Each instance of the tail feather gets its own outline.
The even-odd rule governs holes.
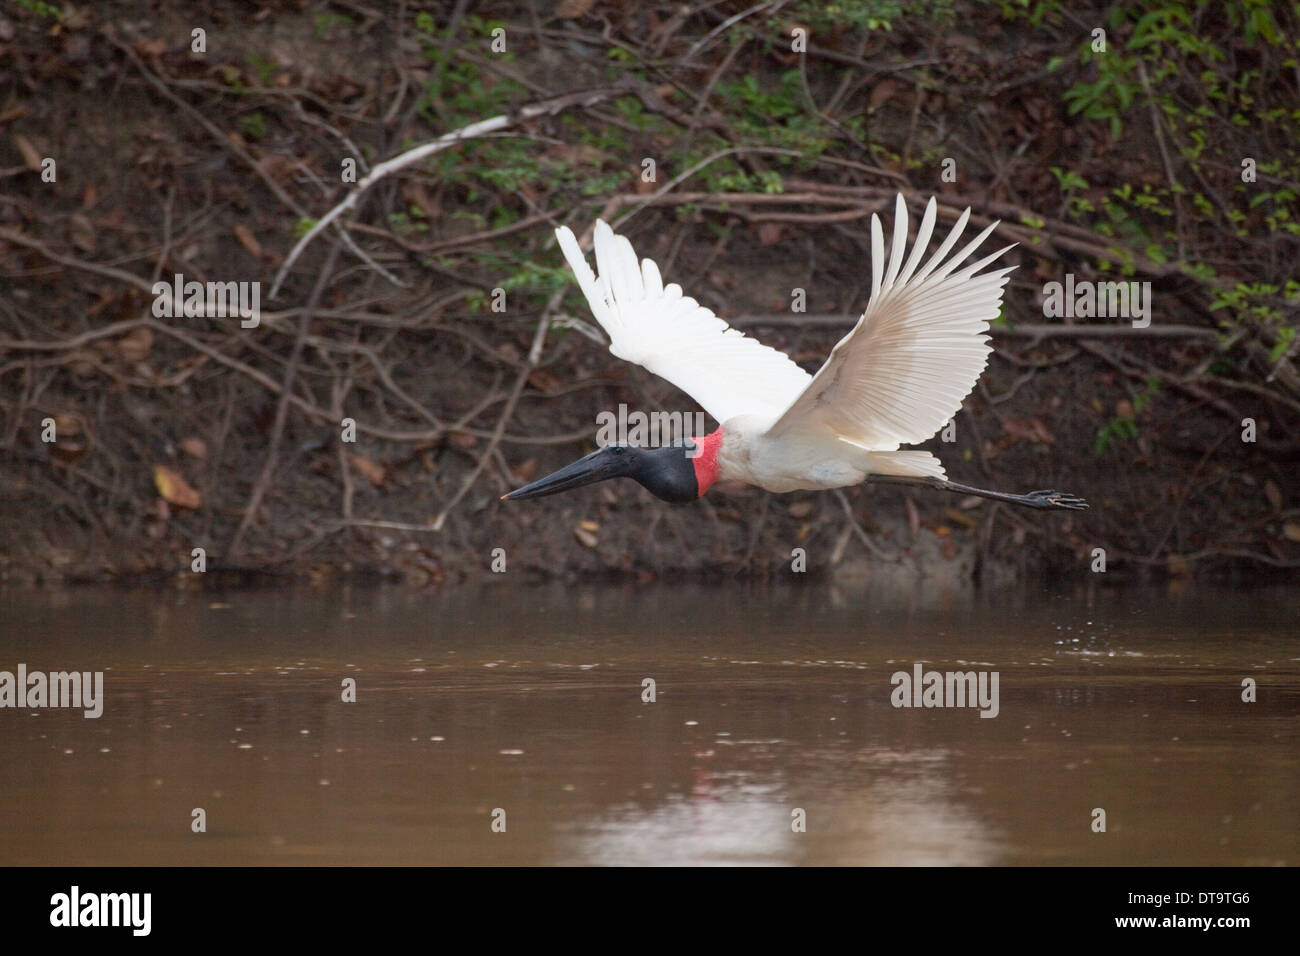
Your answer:
[[[932,454],[925,451],[907,450],[885,452],[881,451],[871,452],[868,456],[870,474],[888,475],[904,477],[935,478],[946,481],[946,473],[940,461]]]

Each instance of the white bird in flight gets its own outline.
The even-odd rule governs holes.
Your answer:
[[[931,439],[956,413],[988,362],[988,325],[999,313],[1002,291],[1013,266],[979,274],[1012,246],[962,267],[999,223],[991,224],[949,259],[971,215],[968,208],[932,256],[921,265],[936,222],[936,199],[929,200],[911,254],[907,256],[908,214],[901,194],[897,197],[893,239],[886,267],[881,220],[872,214],[872,291],[867,307],[853,329],[840,340],[816,375],[810,375],[785,354],[739,332],[673,284],[665,285],[654,261],[638,259],[629,241],[598,219],[593,242],[599,276],[593,274],[570,228],[557,228],[557,240],[598,322],[609,336],[611,353],[661,376],[694,398],[722,426],[710,434],[654,449],[612,443],[548,476],[502,496],[511,500],[544,496],[610,478],[631,477],[663,500],[682,504],[703,496],[716,481],[740,481],[775,493],[842,488],[867,481],[915,484],[1038,508],[1085,510],[1084,500],[1048,489],[1019,495],[979,489],[949,481],[941,462],[929,451],[901,448]]]

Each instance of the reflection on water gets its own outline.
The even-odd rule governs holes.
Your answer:
[[[668,587],[523,589],[505,582],[443,594],[397,591],[173,593],[92,591],[0,595],[0,669],[105,671],[105,714],[89,721],[78,711],[0,709],[0,864],[489,863],[1018,864],[1296,864],[1299,839],[1300,648],[1296,590],[925,595],[786,585],[764,589]],[[938,670],[996,670],[1000,676],[999,716],[982,720],[977,709],[895,709],[889,676],[916,663]],[[1258,702],[1242,703],[1242,679],[1257,681]],[[341,702],[342,681],[356,679],[357,703]],[[1091,832],[1093,808],[1105,808],[1106,833]],[[206,811],[206,833],[190,831],[195,807]],[[505,833],[491,829],[497,810],[504,810]]]

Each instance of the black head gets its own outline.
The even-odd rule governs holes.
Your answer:
[[[701,496],[694,459],[687,455],[694,445],[679,443],[656,448],[643,448],[618,444],[611,444],[549,475],[503,496],[503,500],[515,500],[545,496],[607,479],[623,477],[632,478],[659,498],[674,503],[687,503]]]

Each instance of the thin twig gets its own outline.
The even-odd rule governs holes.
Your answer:
[[[459,143],[482,137],[542,116],[553,115],[576,106],[587,106],[626,94],[630,88],[626,83],[621,85],[572,93],[527,105],[510,114],[504,114],[471,124],[422,144],[376,166],[356,184],[345,199],[330,210],[296,243],[277,272],[270,294],[274,299],[287,274],[303,251],[319,234],[345,212],[355,207],[361,198],[371,187],[391,174],[420,162],[428,157]]]
[[[434,530],[440,531],[451,511],[470,490],[500,442],[527,379],[539,364],[551,315],[558,306],[567,289],[562,287],[554,292],[540,316],[526,363],[517,376],[514,386],[487,446],[474,468],[464,480],[460,488],[442,510],[433,523]]]
[[[225,552],[225,560],[235,560],[240,553],[243,536],[253,520],[270,485],[278,458],[279,448],[287,418],[298,365],[310,325],[313,311],[331,277],[341,246],[337,243],[331,247],[312,291],[305,311],[299,320],[296,337],[287,363],[273,425],[269,439],[267,456],[260,475],[244,511],[242,519]]]

